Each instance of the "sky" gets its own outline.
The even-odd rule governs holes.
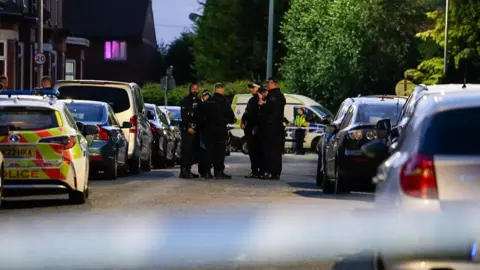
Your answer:
[[[189,19],[189,13],[198,13],[199,5],[197,0],[152,0],[154,17],[156,30],[157,39],[160,43],[162,41],[168,44],[181,34],[185,30],[187,30],[193,25]]]

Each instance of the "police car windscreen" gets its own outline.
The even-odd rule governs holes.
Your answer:
[[[180,109],[169,109],[169,112],[172,114],[173,118],[173,119],[178,120],[182,119],[181,118],[181,113]]]
[[[89,122],[102,123],[107,122],[106,115],[105,106],[98,104],[76,103],[71,104],[67,104],[67,106],[75,120],[81,122]]]
[[[60,94],[59,98],[64,99],[88,100],[105,102],[109,104],[113,109],[115,113],[119,113],[128,110],[130,107],[130,103],[127,91],[121,88],[109,87],[98,86],[78,85],[72,86],[61,86],[58,90]]]
[[[375,125],[379,121],[385,119],[390,119],[391,123],[397,123],[403,105],[401,102],[397,105],[396,103],[374,104],[367,104],[360,106],[357,112],[356,123],[369,124]]]
[[[53,128],[58,127],[57,117],[56,116],[55,111],[45,108],[16,107],[16,108],[3,107],[5,108],[0,108],[0,125],[8,125],[11,130],[39,130]]]

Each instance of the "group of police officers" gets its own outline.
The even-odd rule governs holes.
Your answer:
[[[188,179],[201,177],[207,179],[232,179],[224,172],[225,166],[225,153],[228,136],[228,125],[235,123],[236,119],[230,104],[224,95],[225,87],[220,83],[215,85],[213,96],[206,89],[199,98],[199,83],[192,83],[189,88],[189,94],[181,101],[182,133],[182,156],[180,177]],[[275,79],[269,78],[266,83],[266,88],[262,87],[261,83],[255,82],[248,85],[252,96],[249,100],[241,121],[241,127],[245,132],[251,164],[251,173],[245,177],[271,180],[279,180],[282,170],[282,155],[285,141],[284,128],[284,109],[286,102],[285,98],[278,87]],[[197,160],[199,175],[192,173],[191,168]]]

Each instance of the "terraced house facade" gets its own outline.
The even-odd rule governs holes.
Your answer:
[[[38,67],[34,62],[34,57],[38,50],[37,26],[38,18],[38,2],[34,0],[0,0],[0,75],[6,75],[9,79],[9,89],[30,89],[39,85],[38,79]],[[71,77],[82,78],[83,73],[82,66],[85,59],[85,51],[89,46],[89,40],[72,36],[70,31],[63,26],[63,0],[44,0],[44,33],[43,46],[46,62],[43,66],[43,75],[51,76],[54,81]]]

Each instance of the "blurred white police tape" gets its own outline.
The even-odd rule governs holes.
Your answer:
[[[262,209],[228,210],[208,212],[202,211],[181,214],[173,212],[151,211],[138,211],[133,215],[127,217],[110,213],[53,214],[25,217],[0,223],[0,269],[97,269],[114,268],[129,269],[162,268],[238,264],[266,264],[329,260],[345,254],[353,254],[362,250],[381,249],[384,254],[438,254],[455,252],[470,253],[480,231],[479,213],[461,209],[451,213],[410,213],[344,212],[326,214],[317,209],[318,205],[301,205],[289,206],[281,205]]]

